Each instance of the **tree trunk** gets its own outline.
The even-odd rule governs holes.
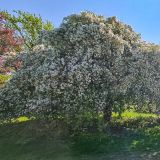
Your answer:
[[[107,105],[106,106],[104,109],[103,113],[103,117],[105,122],[110,122],[111,121],[112,111],[112,103],[110,103]]]

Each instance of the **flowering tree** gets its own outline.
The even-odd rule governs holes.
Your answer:
[[[55,118],[60,117],[72,119],[79,115],[87,113],[91,113],[93,117],[99,116],[99,113],[103,113],[104,119],[106,121],[110,121],[113,108],[118,106],[120,109],[129,100],[134,103],[137,102],[137,95],[142,101],[142,94],[139,94],[137,85],[141,85],[144,79],[144,83],[148,88],[152,89],[151,81],[157,80],[150,75],[150,66],[147,71],[146,65],[143,65],[144,57],[143,53],[139,53],[139,46],[141,46],[141,41],[136,33],[133,32],[128,26],[121,23],[113,18],[115,22],[114,25],[121,24],[120,26],[127,30],[122,33],[115,31],[112,23],[101,16],[98,16],[89,12],[84,12],[79,15],[72,15],[65,18],[59,28],[49,32],[43,32],[40,38],[38,46],[34,48],[34,52],[18,55],[22,63],[21,70],[18,71],[7,85],[0,93],[0,97],[1,115],[5,115],[5,118],[17,117],[21,115],[26,115],[40,117],[46,116]],[[151,66],[153,73],[155,73],[155,68]],[[143,96],[144,98],[143,102],[145,102],[147,96]],[[146,70],[149,74],[144,74]],[[150,62],[149,57],[146,61]],[[129,36],[127,39],[125,33]],[[140,67],[144,69],[140,71]],[[158,91],[156,95],[160,95]]]

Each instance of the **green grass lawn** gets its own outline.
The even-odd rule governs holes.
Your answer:
[[[0,125],[0,160],[115,160],[141,160],[146,159],[160,160],[160,125],[159,127],[160,120],[158,116],[153,114],[148,114],[132,112],[124,112],[121,119],[117,118],[117,114],[113,114],[113,119],[111,123],[107,128],[107,132],[102,134],[102,133],[87,134],[85,133],[68,138],[67,137],[63,138],[58,136],[60,131],[48,125],[38,122],[34,120],[29,120],[25,117],[19,118],[16,122],[9,124],[10,123]]]

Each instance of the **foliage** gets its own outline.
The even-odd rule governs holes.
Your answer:
[[[42,16],[37,16],[37,15],[26,12],[25,12],[18,10],[19,11],[14,11],[15,14],[10,14],[6,11],[1,11],[1,14],[6,18],[7,22],[7,24],[6,25],[13,29],[17,32],[20,37],[24,39],[24,43],[26,48],[30,50],[32,50],[35,45],[36,45],[37,39],[41,31],[44,30],[48,31],[53,29],[53,26],[51,22],[49,21],[44,22],[41,17]]]
[[[134,70],[134,75],[135,75],[131,82],[132,84],[128,89],[128,101],[135,103],[136,109],[138,111],[142,111],[155,112],[159,110],[160,94],[160,69],[160,55],[158,51],[154,52],[152,52],[148,51],[149,52],[143,52],[135,57],[135,66],[134,63],[132,63],[130,64],[132,69]]]
[[[11,79],[12,76],[10,75],[6,75],[0,74],[0,88],[4,86],[7,81]]]
[[[12,28],[6,27],[6,25],[7,21],[5,16],[2,16],[4,15],[0,13],[0,55],[2,55],[8,52],[13,52],[20,51],[21,49],[21,47],[23,43],[22,37],[21,39],[18,35],[17,36],[14,29]]]
[[[22,50],[23,40],[22,38],[17,35],[14,29],[10,28],[6,25],[7,21],[5,17],[1,12],[0,15],[0,74],[7,74],[12,72],[13,70],[10,65],[6,65],[5,62],[12,57],[13,58],[16,54],[16,52],[20,52]],[[5,75],[2,77],[1,75],[1,85],[4,84],[5,81],[4,80]],[[7,75],[6,76],[7,78]]]
[[[20,65],[21,67],[20,62],[21,61],[18,61],[15,57],[15,55],[8,54],[10,55],[6,54],[8,55],[5,54],[5,56],[1,56],[0,59],[0,74],[4,74],[5,75],[14,73],[16,70],[20,69]]]
[[[0,84],[1,84],[10,79],[11,77],[11,75],[4,75],[0,74]]]
[[[124,40],[127,41],[132,48],[139,48],[141,43],[142,43],[141,37],[139,33],[138,35],[136,32],[135,33],[131,26],[125,24],[119,21],[118,21],[116,17],[111,17],[107,19],[106,24],[112,31],[114,34],[120,37]]]

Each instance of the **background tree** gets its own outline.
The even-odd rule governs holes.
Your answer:
[[[20,37],[24,39],[24,42],[26,49],[32,50],[35,45],[36,45],[37,39],[41,31],[44,30],[48,31],[53,29],[54,28],[51,22],[49,21],[44,22],[39,14],[39,16],[26,12],[21,11],[17,10],[19,11],[14,11],[14,14],[10,14],[6,11],[1,11],[1,13],[5,18],[7,21],[7,26],[13,29],[17,32]]]
[[[18,51],[19,53],[22,49],[23,41],[23,39],[17,35],[14,29],[7,27],[6,22],[7,24],[7,21],[5,17],[4,18],[3,14],[0,14],[0,73],[4,74],[10,72],[10,67],[5,65],[5,63],[7,59],[15,56]]]
[[[16,34],[14,29],[10,28],[6,26],[7,21],[5,17],[4,18],[3,14],[0,14],[0,54],[2,55],[8,52],[17,52],[21,50],[21,47],[23,43],[23,39]]]

